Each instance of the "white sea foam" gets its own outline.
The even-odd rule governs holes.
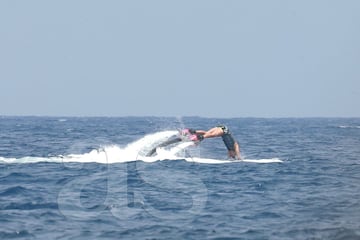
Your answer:
[[[360,126],[354,125],[341,125],[337,127],[340,127],[338,128],[351,129],[360,129]]]

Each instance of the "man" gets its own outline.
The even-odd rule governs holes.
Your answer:
[[[188,129],[184,129],[180,131],[180,135],[169,139],[153,148],[146,156],[151,156],[156,153],[156,148],[160,147],[164,147],[169,145],[183,141],[192,141],[196,143],[200,142],[206,138],[221,137],[228,151],[228,156],[234,159],[241,160],[240,149],[238,142],[234,138],[230,132],[227,126],[223,125],[219,125],[207,131],[201,130]]]
[[[226,125],[219,125],[207,131],[202,130],[198,130],[188,129],[189,133],[193,134],[198,139],[202,140],[201,136],[199,139],[199,134],[200,136],[201,134],[204,139],[208,138],[221,137],[228,151],[228,155],[229,157],[234,159],[241,160],[240,147],[238,143],[232,135]]]

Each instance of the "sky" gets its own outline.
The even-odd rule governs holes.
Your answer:
[[[183,0],[179,1],[159,0],[105,0],[64,0],[60,1],[38,0],[0,0],[0,115],[23,116],[171,116],[232,117],[360,117],[360,0],[295,0]]]

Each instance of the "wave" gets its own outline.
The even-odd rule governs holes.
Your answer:
[[[261,159],[250,159],[236,160],[216,159],[196,157],[189,156],[188,150],[192,147],[196,147],[193,142],[183,142],[175,146],[168,148],[161,148],[157,149],[156,156],[150,157],[145,156],[147,152],[163,141],[177,134],[177,131],[163,131],[148,135],[147,135],[123,148],[117,145],[111,145],[98,148],[83,154],[76,154],[62,155],[50,157],[35,157],[29,156],[18,158],[8,158],[0,157],[0,162],[9,163],[25,163],[48,162],[59,162],[65,163],[69,162],[90,163],[100,163],[104,164],[121,163],[136,161],[151,162],[170,160],[183,160],[190,162],[213,164],[217,164],[241,162],[268,163],[274,163],[283,162],[279,158]]]
[[[338,127],[338,128],[349,129],[360,129],[360,126],[354,125],[341,125],[339,126]]]

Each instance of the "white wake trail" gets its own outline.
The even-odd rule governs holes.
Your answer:
[[[196,157],[185,157],[184,151],[190,147],[194,147],[194,142],[182,142],[174,146],[167,148],[158,148],[156,151],[156,156],[149,157],[145,157],[147,152],[148,152],[155,147],[178,133],[177,131],[163,131],[147,135],[123,148],[116,145],[112,145],[99,148],[83,154],[71,154],[63,156],[43,157],[34,157],[8,158],[0,157],[0,162],[9,163],[23,163],[46,162],[62,162],[66,163],[70,162],[89,163],[93,162],[105,164],[120,163],[129,162],[139,160],[146,162],[153,162],[167,160],[185,160],[189,162],[212,164],[219,164],[241,162],[264,163],[277,163],[282,162],[279,158],[263,159],[246,159],[239,161],[220,159],[216,159]]]

